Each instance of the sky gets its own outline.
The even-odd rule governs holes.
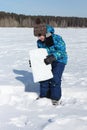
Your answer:
[[[83,17],[87,17],[87,0],[0,0],[0,11],[11,12],[19,14],[32,15],[43,15],[58,16],[68,16]]]

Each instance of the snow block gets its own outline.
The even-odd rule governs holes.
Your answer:
[[[47,53],[46,49],[38,48],[39,49],[34,49],[29,51],[29,55],[31,63],[32,71],[34,82],[38,82],[47,80],[53,78],[53,75],[51,71],[51,65],[46,65],[44,62],[44,60],[48,54]]]

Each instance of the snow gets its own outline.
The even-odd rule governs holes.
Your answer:
[[[86,57],[87,51],[87,30],[85,27],[84,29],[78,28],[56,28],[55,31],[58,34],[62,36],[65,41],[67,45],[67,49],[69,57],[68,63],[62,79],[62,93],[63,91],[62,100],[62,104],[57,106],[53,106],[50,99],[42,98],[44,99],[34,100],[38,97],[39,93],[39,83],[34,83],[31,71],[31,67],[30,69],[28,64],[29,56],[29,50],[37,48],[36,47],[36,40],[38,39],[33,36],[33,29],[27,28],[0,28],[0,130],[66,130],[87,130],[87,70],[87,55]]]

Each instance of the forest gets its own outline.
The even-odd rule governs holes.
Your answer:
[[[10,13],[4,12],[0,12],[0,27],[33,27],[35,23],[36,18],[40,18],[43,24],[44,23],[45,23],[55,27],[84,27],[82,28],[87,27],[87,18],[73,17],[69,17],[53,16],[37,16],[39,15],[35,16],[27,15],[20,14]]]

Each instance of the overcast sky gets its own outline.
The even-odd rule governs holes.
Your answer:
[[[12,12],[20,14],[31,15],[45,15],[60,16],[72,16],[83,17],[87,17],[87,0],[0,0],[0,11]]]

